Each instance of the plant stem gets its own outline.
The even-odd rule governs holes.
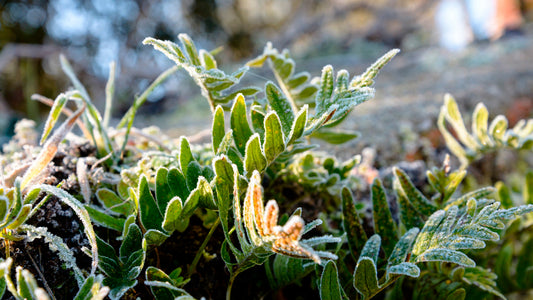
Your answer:
[[[239,273],[240,272],[234,272],[236,273],[232,273],[232,274],[229,281],[226,294],[226,300],[230,300],[231,298],[231,293],[232,287],[236,277]]]
[[[119,129],[126,125],[127,125],[126,133],[124,139],[120,152],[122,157],[124,152],[133,123],[134,118],[139,107],[144,103],[145,103],[152,91],[161,84],[171,75],[177,71],[181,67],[177,66],[173,66],[165,71],[157,77],[143,93],[137,98],[135,100],[133,104],[123,117],[117,126],[117,129]]]
[[[8,259],[10,256],[10,241],[8,239],[4,239],[5,255],[5,259]],[[5,234],[6,234],[8,229],[4,228],[3,230],[2,228],[2,233]]]
[[[165,71],[159,75],[141,95],[137,98],[135,100],[132,106],[126,113],[121,120],[117,126],[117,129],[119,129],[126,125],[130,118],[134,117],[138,109],[147,99],[151,92],[171,75],[177,71],[181,67],[177,66],[173,66]]]
[[[196,270],[196,266],[198,263],[207,245],[213,234],[220,223],[220,219],[218,217],[217,219],[211,228],[206,237],[204,241],[200,247],[193,261],[189,267],[188,270],[188,275],[191,276]]]

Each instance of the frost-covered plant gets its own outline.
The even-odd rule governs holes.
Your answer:
[[[483,103],[478,103],[472,115],[472,131],[470,134],[465,126],[464,122],[455,100],[451,95],[447,94],[439,116],[438,125],[449,149],[461,162],[464,167],[471,162],[481,157],[488,152],[503,148],[508,148],[520,150],[530,150],[533,146],[533,119],[524,120],[520,120],[512,129],[508,129],[509,124],[507,118],[502,115],[496,116],[489,125],[488,122],[489,114],[487,109]],[[446,125],[446,121],[450,124],[456,135],[456,137],[449,132]]]
[[[507,200],[500,202],[491,199],[492,186],[462,194],[459,187],[466,174],[464,169],[451,171],[448,162],[427,172],[429,187],[422,192],[400,168],[393,168],[394,190],[398,211],[391,210],[392,199],[375,172],[361,178],[358,155],[344,162],[315,151],[311,140],[315,137],[335,145],[357,138],[357,133],[339,127],[353,109],[374,97],[373,81],[377,74],[399,51],[394,49],[382,56],[361,75],[352,77],[343,69],[334,74],[332,66],[324,66],[320,77],[312,78],[308,72],[295,73],[295,63],[287,50],[279,51],[268,44],[262,54],[231,74],[221,71],[213,54],[197,47],[187,35],[180,34],[178,43],[148,38],[143,42],[153,46],[177,64],[160,75],[136,100],[115,129],[109,123],[115,76],[112,66],[106,90],[106,111],[100,114],[65,58],[61,59],[63,68],[76,90],[60,94],[54,102],[38,95],[34,98],[52,106],[42,137],[46,142],[40,155],[22,169],[10,167],[0,194],[0,212],[4,213],[1,236],[5,241],[18,239],[23,231],[29,240],[42,238],[58,252],[78,283],[77,299],[100,299],[106,295],[113,299],[143,296],[159,299],[190,299],[201,263],[220,258],[228,269],[226,298],[244,293],[235,278],[244,271],[265,271],[271,288],[275,290],[308,277],[322,299],[371,298],[382,292],[393,298],[422,298],[432,293],[444,297],[462,299],[476,287],[495,296],[502,296],[495,273],[485,265],[477,265],[470,250],[484,248],[489,241],[496,241],[508,221],[533,211],[532,204],[515,206]],[[184,136],[176,141],[158,138],[132,126],[135,114],[154,88],[180,68],[191,76],[210,105],[213,119],[210,145],[196,145]],[[500,145],[525,148],[529,143],[529,121],[508,133],[498,120],[488,134],[486,110],[478,107],[472,134],[467,133],[454,102],[448,97],[438,122],[453,152],[465,162],[479,154]],[[57,197],[73,209],[82,221],[91,249],[84,251],[94,260],[90,273],[78,267],[68,246],[45,228],[24,224],[51,196],[39,197],[41,191]],[[97,149],[94,157],[76,158],[74,177],[79,187],[79,195],[71,195],[60,186],[41,185],[40,178],[74,123],[81,128],[84,139],[71,134],[67,139],[88,141]],[[159,259],[176,239],[192,236],[197,240],[190,261],[163,266]],[[320,219],[306,223],[303,208],[297,208],[290,216],[284,213],[287,204],[295,204],[302,198],[297,191],[320,198],[327,207],[321,207]],[[5,281],[14,297],[28,298],[42,292],[28,272],[20,271],[19,289],[5,276]],[[275,79],[258,86],[241,87],[240,83],[250,67],[263,67],[267,63]],[[371,216],[359,210],[365,205],[354,199],[352,191],[360,186],[360,179],[370,184]],[[62,112],[71,116],[52,137],[47,138]],[[179,245],[179,250],[173,249],[176,260],[191,254],[190,245]],[[454,127],[460,143],[445,130],[445,119]],[[1,268],[8,275],[12,261],[7,257]],[[65,107],[70,99],[78,106],[74,113]],[[19,158],[11,154],[8,165],[15,166]],[[283,187],[297,187],[291,196],[285,193]],[[452,285],[421,284],[444,280]],[[403,292],[414,286],[416,290],[409,295]],[[263,197],[275,197],[264,204]],[[199,232],[205,233],[202,242],[198,237]]]

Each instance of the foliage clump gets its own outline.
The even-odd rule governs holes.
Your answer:
[[[387,190],[371,166],[361,166],[359,155],[344,162],[314,150],[313,137],[337,145],[358,137],[356,132],[338,128],[356,106],[374,97],[373,82],[379,71],[399,52],[391,49],[360,75],[351,77],[345,69],[334,73],[332,66],[324,66],[320,77],[314,78],[307,72],[295,73],[295,63],[287,50],[279,51],[268,44],[263,53],[230,75],[220,69],[213,54],[197,47],[187,35],[181,34],[177,43],[149,38],[144,41],[177,63],[154,81],[136,100],[115,129],[109,125],[115,72],[112,65],[106,92],[106,109],[102,117],[64,56],[60,62],[75,89],[59,95],[54,101],[38,95],[33,98],[52,106],[38,147],[35,133],[27,123],[18,124],[16,138],[3,148],[0,196],[0,237],[6,252],[0,266],[0,293],[10,292],[16,299],[45,299],[60,291],[59,282],[52,286],[36,265],[40,286],[35,276],[18,265],[14,282],[9,270],[22,262],[11,254],[23,244],[42,238],[71,272],[78,286],[62,293],[76,299],[126,298],[191,299],[212,291],[211,298],[235,295],[258,298],[296,282],[313,288],[301,293],[315,292],[323,299],[371,298],[382,292],[395,299],[434,297],[461,299],[471,295],[504,297],[504,293],[530,289],[531,256],[516,244],[516,235],[526,235],[525,248],[533,240],[529,231],[533,200],[531,172],[526,175],[523,201],[516,201],[505,184],[461,191],[461,182],[466,178],[468,163],[502,146],[531,152],[533,121],[522,121],[509,131],[502,116],[487,125],[488,113],[482,104],[475,109],[471,134],[467,131],[454,99],[447,95],[438,124],[452,153],[460,159],[462,167],[453,171],[449,160],[427,171],[427,186],[420,190],[401,168],[393,168],[393,190]],[[139,130],[132,126],[137,111],[154,88],[179,69],[187,71],[209,103],[213,118],[210,145],[193,145],[186,136],[174,141],[161,137],[157,130]],[[79,230],[88,246],[81,249],[86,257],[75,256],[73,244],[35,223],[37,211],[47,213],[47,201],[63,202],[83,223]],[[240,81],[251,67],[262,67],[267,64],[275,78],[261,86],[240,87]],[[250,288],[236,281],[244,271],[265,283]],[[206,281],[209,266],[217,266],[227,281],[215,283]],[[312,212],[297,207],[289,217],[287,208],[306,201],[319,203]],[[366,181],[369,191],[367,204],[352,195]],[[504,244],[503,251],[496,255],[475,253],[475,249],[495,248],[498,242]],[[308,223],[302,215],[314,215],[320,217]],[[62,114],[68,118],[52,133]],[[83,137],[70,132],[77,124]],[[188,237],[191,245],[175,243]],[[76,108],[74,112],[66,107],[70,100]],[[370,215],[362,212],[366,205],[371,206]],[[510,264],[517,256],[519,263],[514,269]],[[457,136],[451,135],[446,122],[450,124]],[[264,196],[276,198],[264,203]],[[392,203],[398,207],[398,212],[391,210]],[[83,257],[91,262],[83,265]]]

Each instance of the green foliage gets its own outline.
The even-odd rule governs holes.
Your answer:
[[[102,283],[110,288],[109,294],[109,298],[114,299],[119,299],[131,288],[137,285],[137,278],[141,272],[145,261],[147,246],[146,239],[142,237],[142,233],[140,229],[136,224],[132,223],[124,230],[124,238],[119,250],[118,254],[112,246],[100,238],[97,238],[98,246],[98,254],[100,261],[98,268],[107,276]]]
[[[101,275],[96,276],[92,275],[86,278],[86,280],[73,300],[101,300],[105,298],[109,292],[109,287],[103,286],[103,281],[104,277]]]
[[[442,169],[434,168],[432,172],[428,172],[431,184],[437,192],[431,199],[426,198],[413,184],[404,171],[394,168],[395,190],[400,208],[400,219],[404,228],[411,229],[398,239],[399,231],[391,214],[385,192],[379,180],[375,180],[371,188],[374,214],[374,235],[367,240],[363,233],[363,225],[355,210],[351,194],[346,190],[343,194],[344,223],[350,249],[359,254],[353,277],[354,288],[365,298],[371,298],[394,282],[402,275],[416,278],[423,274],[432,278],[432,273],[427,274],[421,271],[420,264],[430,262],[449,263],[465,267],[471,272],[462,279],[462,283],[477,286],[496,295],[500,295],[495,286],[496,275],[489,270],[477,269],[474,261],[462,251],[485,248],[485,241],[496,241],[500,238],[499,231],[505,227],[505,222],[533,211],[533,205],[527,205],[500,209],[500,202],[483,198],[491,193],[492,189],[483,189],[466,194],[456,199],[450,198],[445,191],[456,190],[464,175],[461,171],[450,172],[446,162]],[[386,264],[378,264],[378,254],[382,248],[387,258]],[[378,278],[381,268],[385,265],[383,278]],[[423,224],[422,229],[417,228],[416,222]],[[456,293],[455,288],[449,293]]]
[[[189,280],[185,280],[180,276],[181,272],[181,268],[175,269],[171,274],[167,275],[161,270],[157,268],[151,266],[146,269],[146,279],[145,284],[149,286],[155,298],[159,300],[170,299],[176,299],[179,297],[189,296],[192,300],[192,297],[184,290],[181,287],[186,284]],[[179,299],[185,299],[184,297]]]
[[[146,38],[142,44],[149,44],[175,62],[177,66],[184,69],[200,88],[203,96],[207,99],[213,112],[217,105],[224,105],[233,100],[237,94],[242,94],[248,96],[256,94],[260,90],[254,87],[241,88],[236,90],[231,89],[239,82],[241,78],[247,71],[249,67],[243,67],[239,69],[231,74],[227,74],[217,68],[217,63],[212,54],[202,49],[198,51],[194,43],[187,34],[181,34],[178,36],[181,46],[169,41],[163,41],[151,38]]]
[[[329,261],[324,268],[320,280],[320,298],[323,300],[333,300],[342,299],[341,293],[341,289],[338,277],[338,272],[335,263],[331,261]]]
[[[487,110],[481,104],[474,111],[472,133],[468,132],[454,100],[447,95],[439,120],[439,126],[451,150],[463,163],[463,168],[452,172],[447,158],[442,167],[427,171],[427,186],[420,187],[400,168],[393,168],[393,190],[389,191],[379,178],[367,181],[358,155],[344,161],[314,150],[309,138],[320,138],[331,144],[340,144],[356,138],[358,133],[337,128],[355,107],[374,96],[373,81],[377,74],[399,51],[394,49],[381,57],[362,74],[351,78],[345,69],[334,73],[332,66],[324,66],[320,77],[312,79],[308,72],[295,73],[295,61],[286,50],[280,52],[268,44],[262,54],[232,74],[220,70],[213,54],[197,48],[188,35],[180,34],[180,44],[148,38],[143,42],[153,46],[175,62],[176,66],[164,72],[139,96],[114,130],[109,126],[115,79],[115,67],[111,66],[106,91],[106,108],[102,118],[65,58],[61,59],[62,67],[76,89],[47,102],[52,107],[41,137],[42,149],[32,145],[36,158],[30,156],[21,167],[17,153],[23,145],[2,156],[10,173],[3,177],[0,193],[0,237],[6,249],[6,259],[0,263],[0,291],[7,290],[17,299],[46,297],[30,273],[17,266],[16,285],[9,274],[13,260],[8,257],[13,243],[41,238],[55,251],[79,284],[75,299],[119,299],[143,291],[156,299],[194,299],[185,289],[190,280],[198,287],[196,274],[215,257],[221,257],[229,274],[226,296],[229,300],[238,274],[263,264],[272,291],[293,284],[310,284],[323,299],[369,299],[387,290],[391,299],[414,298],[460,299],[491,295],[502,298],[506,292],[531,290],[533,260],[528,250],[533,244],[530,231],[533,206],[533,172],[525,173],[521,190],[503,183],[467,192],[460,186],[466,175],[465,165],[484,153],[503,147],[530,149],[532,121],[522,122],[508,131],[504,117],[497,117],[489,127]],[[134,115],[153,89],[182,67],[193,78],[211,107],[213,117],[211,145],[196,145],[184,136],[176,141],[162,141],[133,127]],[[82,250],[93,260],[89,270],[77,265],[74,253],[64,241],[44,228],[26,224],[52,196],[70,208],[83,223],[83,234],[91,248]],[[55,186],[39,183],[50,178],[50,163],[57,152],[71,146],[61,144],[76,123],[88,141],[97,148],[96,157],[74,157],[76,169],[69,178]],[[239,83],[250,67],[260,67],[267,63],[276,79],[257,87],[241,87]],[[179,238],[205,239],[181,245],[177,253],[163,253]],[[53,134],[61,113],[71,114]],[[79,109],[72,114],[65,106],[71,99]],[[320,218],[306,224],[303,217],[307,212]],[[296,207],[303,202],[321,211],[309,211]],[[447,122],[454,129],[457,139],[446,128]],[[370,194],[367,204],[358,195]],[[500,252],[494,250],[499,240],[503,246]],[[475,249],[487,249],[487,254],[480,255]],[[289,209],[295,211],[290,215],[279,213]],[[264,202],[265,194],[275,199]],[[68,136],[67,144],[77,140]],[[495,193],[500,201],[490,199]],[[371,213],[364,209],[371,203]]]
[[[246,64],[251,67],[261,67],[267,62],[275,77],[280,89],[270,82],[266,84],[265,93],[270,105],[282,119],[285,134],[292,123],[294,116],[303,105],[308,104],[315,108],[315,113],[307,122],[306,130],[312,137],[322,139],[333,144],[341,144],[357,137],[358,133],[351,131],[334,131],[324,128],[317,130],[323,126],[335,126],[342,122],[354,107],[374,97],[374,89],[370,87],[373,83],[373,79],[382,67],[392,59],[399,51],[398,49],[392,50],[379,59],[361,75],[353,77],[350,81],[348,72],[344,69],[338,72],[335,80],[333,74],[333,69],[330,65],[323,67],[321,79],[311,80],[310,74],[306,72],[294,74],[295,63],[287,49],[280,51],[274,48],[269,42],[264,49],[264,53]]]

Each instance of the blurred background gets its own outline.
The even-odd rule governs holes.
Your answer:
[[[358,124],[347,124],[364,132],[372,126],[371,136],[380,133],[372,121],[377,115],[384,120],[408,119],[408,123],[395,127],[405,131],[430,131],[445,92],[453,93],[468,110],[478,101],[485,101],[490,110],[503,111],[515,106],[519,116],[530,116],[533,105],[533,0],[291,0],[185,0],[181,1],[159,0],[52,0],[0,1],[0,136],[11,136],[16,119],[30,118],[40,123],[46,116],[48,108],[29,99],[35,92],[52,99],[69,88],[69,82],[61,70],[58,57],[61,52],[66,55],[98,107],[103,110],[105,85],[111,60],[117,63],[116,89],[113,114],[117,119],[128,109],[136,95],[142,92],[159,74],[173,63],[149,46],[142,46],[141,41],[148,36],[175,41],[178,33],[188,33],[200,47],[209,50],[222,46],[217,58],[222,69],[231,72],[239,65],[260,54],[266,42],[270,40],[277,49],[289,48],[295,58],[297,71],[308,71],[317,77],[323,65],[332,64],[336,69],[345,68],[353,75],[362,72],[373,61],[391,48],[400,48],[403,52],[377,77],[377,98],[356,111]],[[206,116],[198,91],[184,74],[177,74],[155,91],[141,111],[145,116],[138,123],[152,124],[155,116],[159,121],[155,125],[170,129],[200,127],[206,125],[196,116]],[[271,76],[266,72],[252,70],[250,76],[260,78]],[[383,141],[390,141],[390,137],[383,135]]]

